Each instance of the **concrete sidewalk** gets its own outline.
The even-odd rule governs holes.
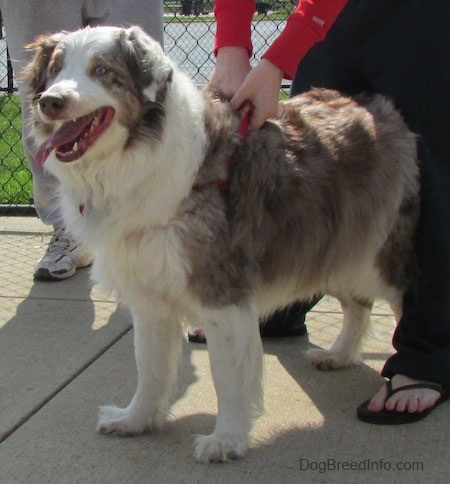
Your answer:
[[[0,483],[243,483],[352,482],[441,483],[448,482],[450,470],[449,404],[444,404],[425,420],[413,425],[394,427],[373,426],[357,421],[355,411],[357,405],[375,393],[383,383],[379,373],[386,357],[393,351],[390,343],[394,320],[386,305],[377,304],[372,319],[379,338],[370,338],[364,343],[364,364],[333,372],[319,372],[304,358],[303,351],[311,346],[329,347],[340,330],[340,305],[334,300],[326,298],[308,316],[309,337],[265,341],[266,391],[266,414],[255,424],[250,451],[244,460],[220,465],[197,465],[193,458],[193,441],[195,434],[210,433],[213,429],[216,410],[216,398],[209,370],[208,356],[205,346],[184,343],[181,361],[179,384],[170,422],[164,433],[130,438],[103,436],[95,432],[97,406],[110,403],[126,406],[133,394],[136,383],[130,315],[90,284],[89,270],[81,270],[72,279],[56,283],[34,282],[32,276],[34,263],[42,254],[50,237],[50,230],[36,219],[2,217],[0,225]]]

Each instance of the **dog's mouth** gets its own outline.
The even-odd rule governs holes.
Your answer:
[[[71,162],[81,158],[87,150],[102,134],[110,125],[114,115],[115,111],[112,107],[102,107],[88,114],[66,122],[38,148],[34,158],[35,162],[39,165],[43,165],[53,149],[55,149],[55,154],[57,159],[62,162]]]

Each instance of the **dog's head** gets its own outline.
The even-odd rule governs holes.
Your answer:
[[[165,114],[164,104],[172,79],[174,66],[164,54],[159,44],[137,27],[126,29],[111,27],[85,28],[71,33],[59,33],[49,36],[42,36],[27,47],[35,51],[34,58],[24,72],[23,79],[31,100],[34,135],[40,146],[34,159],[37,163],[42,165],[54,149],[54,157],[61,162],[69,162],[83,159],[87,157],[104,158],[117,149],[126,149],[137,139],[144,137],[158,138],[163,127]]]

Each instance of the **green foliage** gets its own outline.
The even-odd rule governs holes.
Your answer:
[[[21,142],[21,123],[20,100],[18,96],[14,95],[0,95],[0,204],[10,204],[14,205],[25,204],[29,204],[32,197],[32,187],[31,176]]]

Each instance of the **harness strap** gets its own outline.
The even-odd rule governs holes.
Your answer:
[[[198,191],[205,186],[212,184],[216,184],[217,185],[222,196],[226,199],[228,188],[229,176],[233,168],[236,154],[239,148],[239,144],[233,152],[226,161],[227,175],[226,179],[219,179],[209,182],[202,184],[194,184],[193,187],[194,190]],[[247,136],[249,128],[253,105],[248,101],[243,108],[241,122],[238,129],[238,134],[241,141]]]

